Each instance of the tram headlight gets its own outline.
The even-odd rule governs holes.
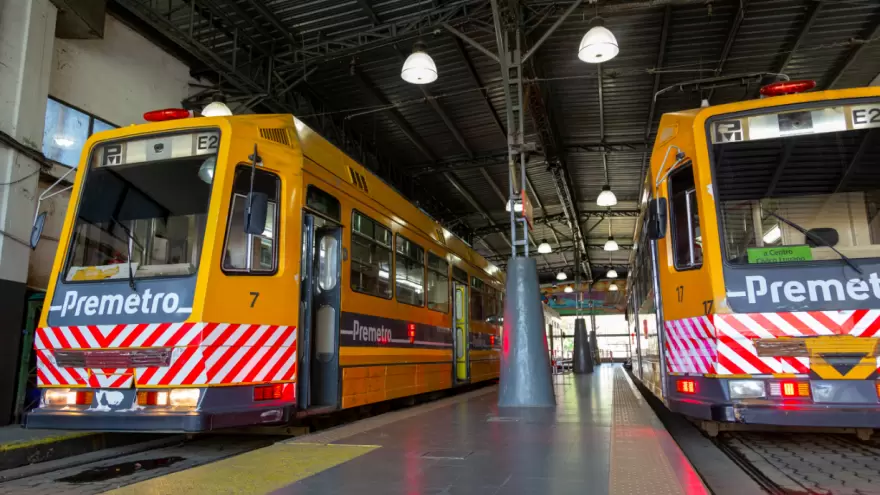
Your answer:
[[[730,397],[734,399],[753,398],[761,398],[766,396],[765,384],[763,380],[731,380],[729,383]]]
[[[44,403],[48,406],[64,406],[76,404],[76,392],[66,388],[59,388],[57,389],[46,389],[44,393]]]
[[[197,406],[200,395],[200,389],[172,389],[169,394],[169,402],[171,406],[178,407],[193,407]]]

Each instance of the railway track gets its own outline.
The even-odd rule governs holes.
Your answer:
[[[724,432],[715,439],[716,445],[747,472],[762,487],[769,493],[776,495],[804,494],[809,495],[859,495],[880,494],[880,441],[874,440],[863,442],[850,435],[816,433]]]

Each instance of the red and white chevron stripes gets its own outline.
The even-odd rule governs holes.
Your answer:
[[[880,337],[880,310],[853,310],[849,311],[824,311],[773,313],[723,314],[666,321],[666,352],[667,370],[671,372],[708,374],[771,374],[784,373],[807,374],[810,368],[809,357],[758,357],[754,340],[784,337],[809,337],[827,335],[851,335],[857,337]]]
[[[133,383],[139,386],[212,385],[225,385],[287,381],[294,381],[296,374],[296,327],[290,326],[212,323],[191,323],[53,327],[40,328],[36,330],[35,346],[38,362],[38,384],[44,386],[84,386],[106,388],[130,388]],[[65,349],[125,349],[130,348],[171,348],[171,357],[167,366],[108,369],[104,368],[62,367],[57,364],[53,351]]]

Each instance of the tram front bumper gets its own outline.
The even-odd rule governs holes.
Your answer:
[[[880,428],[880,406],[868,406],[860,404],[801,404],[778,403],[761,404],[735,403],[718,403],[689,400],[671,399],[668,403],[670,410],[694,418],[712,421],[761,425],[816,427],[863,428]]]

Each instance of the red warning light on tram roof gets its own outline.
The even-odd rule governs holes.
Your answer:
[[[155,110],[144,113],[143,117],[146,121],[153,122],[157,122],[189,118],[190,114],[189,110],[178,108],[169,108],[165,109]]]
[[[769,97],[801,93],[812,89],[816,87],[816,82],[812,80],[799,80],[797,81],[781,81],[763,86],[760,90],[761,95]]]

